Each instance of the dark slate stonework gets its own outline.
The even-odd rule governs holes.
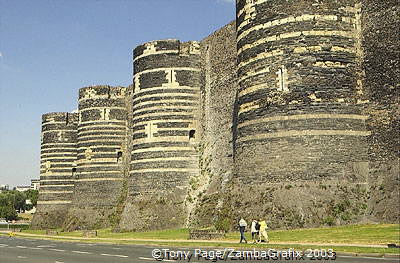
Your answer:
[[[113,217],[121,194],[124,177],[124,155],[126,155],[127,115],[126,99],[127,93],[127,88],[123,87],[99,86],[93,86],[80,89],[79,94],[79,110],[78,141],[77,171],[75,177],[75,183],[73,203],[67,219],[64,224],[64,227],[69,230],[80,228],[88,229],[102,227],[109,227],[113,222]]]
[[[399,169],[400,129],[399,90],[400,66],[399,62],[400,52],[399,30],[400,26],[398,20],[400,13],[399,1],[388,0],[390,1],[365,0],[362,7],[363,43],[362,41],[364,57],[363,69],[365,73],[364,86],[370,103],[366,109],[369,115],[368,126],[372,133],[369,139],[369,153],[370,167],[369,190],[371,194],[368,212],[369,216],[376,221],[391,222],[399,222],[400,201],[399,190],[400,186]]]
[[[182,43],[177,40],[160,40],[143,44],[134,50],[134,83],[132,125],[133,134],[132,139],[132,153],[127,198],[119,227],[122,230],[138,230],[152,228],[181,227],[186,224],[188,186],[190,178],[198,174],[198,163],[196,150],[197,138],[189,138],[189,131],[199,132],[197,127],[199,111],[200,71],[200,58],[199,44],[195,42]]]
[[[199,160],[201,172],[203,178],[202,184],[203,192],[201,192],[198,201],[198,207],[192,217],[192,224],[194,227],[198,225],[203,226],[214,224],[218,218],[218,211],[221,207],[222,196],[227,190],[224,186],[227,180],[231,179],[233,172],[233,132],[232,127],[234,120],[234,105],[237,92],[238,91],[236,69],[236,30],[235,23],[232,22],[201,41],[202,68],[202,89],[201,104],[202,110],[201,121],[202,133],[201,144],[199,148]]]
[[[65,217],[71,205],[74,186],[73,170],[76,166],[77,154],[77,134],[78,114],[72,113],[61,112],[59,113],[47,113],[42,116],[41,151],[40,181],[41,187],[38,201],[37,210],[32,221],[32,228],[57,228],[62,226]]]
[[[364,187],[368,177],[367,138],[369,134],[365,123],[367,116],[362,113],[363,105],[356,100],[358,88],[357,75],[360,30],[358,22],[356,1],[263,1],[254,5],[247,1],[239,1],[237,2],[238,66],[239,89],[238,100],[238,120],[236,128],[236,136],[235,174],[232,186],[231,206],[241,206],[233,217],[241,213],[258,217],[267,217],[273,227],[294,226],[311,226],[318,225],[331,216],[335,218],[342,216],[343,222],[362,220],[364,212],[354,200],[364,200],[361,194],[348,195],[348,191],[333,184],[338,181],[352,188]],[[348,203],[346,212],[351,213],[351,217],[332,214],[330,204],[339,202],[344,196]],[[320,209],[315,211],[310,202],[317,202]],[[320,183],[324,185],[316,190],[315,185]]]
[[[237,19],[199,42],[182,42],[172,39],[152,41],[138,46],[133,52],[133,84],[127,88],[104,86],[87,87],[79,90],[79,115],[66,113],[43,114],[41,156],[41,190],[38,209],[32,224],[37,228],[65,227],[64,229],[111,227],[117,231],[176,228],[186,226],[196,229],[213,225],[220,230],[236,226],[236,218],[265,218],[272,229],[370,222],[399,222],[399,150],[400,146],[399,111],[399,1],[357,0],[237,0]]]

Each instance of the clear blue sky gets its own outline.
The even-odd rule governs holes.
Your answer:
[[[77,97],[79,88],[90,85],[104,84],[125,86],[131,84],[132,72],[132,51],[135,46],[147,41],[168,38],[175,38],[185,41],[202,39],[234,19],[235,15],[235,7],[234,0],[34,0],[0,0],[0,159],[0,184],[8,184],[12,186],[29,184],[31,178],[39,178],[40,129],[41,115],[48,112],[71,111],[77,108]]]

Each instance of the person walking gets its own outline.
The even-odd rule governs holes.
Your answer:
[[[247,226],[247,225],[246,221],[242,218],[243,219],[240,219],[239,224],[240,236],[241,234],[240,240],[240,242],[241,244],[243,240],[246,244],[247,242],[247,241],[244,234],[245,230],[245,229]]]
[[[251,224],[251,232],[253,243],[256,243],[258,239],[259,224],[258,224],[257,220],[253,219],[252,223]],[[258,225],[258,230],[257,228]]]
[[[259,237],[259,241],[260,243],[263,237],[265,238],[265,242],[268,243],[269,243],[269,238],[267,233],[266,230],[268,228],[265,220],[260,219],[259,225],[260,223]]]

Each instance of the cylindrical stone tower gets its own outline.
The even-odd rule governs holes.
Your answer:
[[[318,216],[314,206],[319,206],[329,217],[332,206],[339,205],[343,198],[350,202],[354,201],[355,209],[360,209],[364,200],[349,189],[360,187],[365,182],[368,171],[366,148],[366,139],[368,135],[365,125],[366,116],[362,115],[360,109],[361,101],[357,99],[362,90],[358,74],[360,62],[360,26],[359,7],[354,0],[339,1],[319,0],[310,1],[300,0],[237,0],[237,34],[239,91],[235,149],[236,178],[240,184],[258,187],[260,191],[260,203],[254,202],[253,212],[262,216],[271,214],[275,227],[317,224],[325,219]],[[349,192],[337,188],[339,183],[346,183]],[[244,197],[240,198],[244,203],[252,198],[250,194],[248,198]]]
[[[112,223],[114,214],[121,194],[124,175],[124,167],[123,158],[125,154],[125,143],[127,130],[126,88],[122,87],[98,86],[93,86],[80,89],[79,94],[79,114],[78,137],[78,153],[77,170],[75,184],[75,195],[73,201],[73,208],[71,212],[71,217],[67,223],[67,229],[72,229],[77,226],[86,228],[101,227],[107,226]]]
[[[71,204],[74,188],[74,182],[73,177],[76,169],[77,149],[77,132],[78,114],[62,112],[60,113],[50,113],[42,115],[41,150],[40,183],[39,199],[37,203],[37,211],[32,222],[32,226],[36,228],[53,228],[60,227],[63,223],[66,215]]]
[[[185,206],[190,206],[189,201],[185,203],[185,197],[188,192],[189,177],[197,175],[198,171],[197,156],[195,147],[198,137],[198,113],[200,90],[200,55],[199,44],[195,42],[182,43],[177,40],[161,40],[143,44],[134,49],[134,83],[132,128],[133,132],[129,196],[122,222],[123,227],[130,229],[153,228],[160,228],[182,226],[186,217]]]

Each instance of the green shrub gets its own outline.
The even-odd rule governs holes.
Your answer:
[[[340,217],[343,221],[348,221],[352,218],[351,217],[350,213],[346,212],[347,213],[343,213]]]
[[[231,222],[226,218],[222,218],[224,219],[219,219],[215,224],[215,229],[221,231],[227,232],[231,230]]]
[[[329,216],[325,218],[324,218],[322,222],[322,223],[327,225],[329,226],[333,226],[334,224],[335,219],[333,217]]]

